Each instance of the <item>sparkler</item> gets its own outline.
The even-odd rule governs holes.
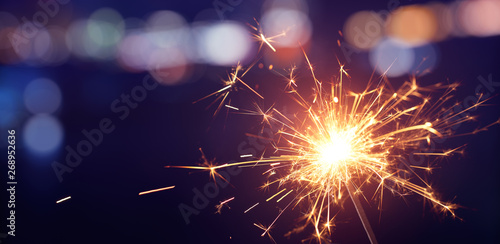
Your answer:
[[[222,168],[233,166],[244,167],[266,166],[269,179],[261,188],[267,188],[275,184],[279,190],[265,201],[288,201],[285,208],[278,215],[270,225],[254,224],[272,239],[269,232],[279,218],[288,209],[301,205],[307,210],[304,216],[306,224],[301,229],[310,224],[315,227],[313,237],[320,242],[332,234],[336,212],[346,199],[351,198],[371,242],[376,243],[375,235],[371,229],[359,199],[359,195],[366,199],[368,185],[375,185],[377,189],[372,192],[374,198],[378,197],[380,206],[385,191],[402,196],[412,193],[419,195],[430,202],[438,210],[456,217],[454,211],[458,205],[438,199],[436,192],[423,178],[419,173],[433,170],[431,166],[423,167],[412,166],[403,160],[411,150],[418,149],[422,143],[430,144],[432,139],[454,136],[452,126],[476,119],[467,115],[467,111],[474,109],[486,101],[480,96],[477,103],[470,107],[456,112],[453,105],[449,106],[458,83],[445,84],[440,82],[429,86],[419,86],[414,76],[395,91],[384,76],[376,81],[371,79],[363,92],[356,92],[346,89],[343,80],[351,77],[341,64],[336,82],[328,83],[319,81],[307,56],[304,51],[305,58],[314,83],[314,90],[311,100],[300,94],[296,88],[300,83],[295,76],[296,67],[291,68],[289,76],[282,76],[289,80],[285,90],[303,110],[288,118],[276,108],[264,109],[257,107],[257,111],[245,110],[228,104],[227,107],[240,113],[261,116],[263,124],[277,125],[281,128],[277,133],[275,142],[276,156],[262,157],[235,163],[219,165],[209,163],[203,155],[204,166],[166,166],[170,167],[209,170],[212,177],[221,177],[216,171]],[[215,96],[222,101],[215,112],[219,111],[230,90],[238,81],[263,99],[264,98],[242,81],[238,75],[243,69],[239,64],[230,75],[230,79],[224,88],[207,96]],[[462,152],[462,147],[447,150],[423,152],[417,154],[432,157],[443,157]],[[266,37],[259,31],[260,40],[275,51]],[[244,211],[246,213],[259,206],[258,202]],[[227,202],[235,198],[231,198],[218,205],[218,212]],[[433,98],[429,95],[434,92],[440,92],[439,98]],[[496,122],[473,132],[481,131],[500,122]],[[406,166],[402,169],[398,166],[402,162]],[[246,159],[252,155],[241,155]]]

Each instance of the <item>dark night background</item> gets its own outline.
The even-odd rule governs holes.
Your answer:
[[[269,193],[257,189],[266,179],[261,175],[265,168],[245,169],[229,181],[235,187],[220,188],[219,194],[197,215],[190,216],[190,223],[186,224],[177,206],[182,203],[192,206],[193,188],[201,189],[210,181],[208,172],[180,169],[165,169],[165,165],[195,165],[201,162],[199,148],[203,148],[208,158],[221,163],[239,159],[238,144],[249,140],[245,133],[257,134],[261,128],[259,118],[225,112],[213,117],[216,106],[207,107],[213,98],[193,104],[197,99],[221,88],[220,77],[225,78],[231,66],[202,63],[191,64],[191,75],[178,85],[162,85],[147,93],[147,97],[123,120],[109,108],[112,103],[141,83],[148,71],[128,72],[113,61],[96,61],[70,56],[65,62],[57,65],[35,65],[2,61],[0,68],[0,90],[22,90],[31,80],[41,77],[50,78],[58,85],[62,95],[62,104],[54,114],[65,132],[59,149],[49,154],[41,155],[34,153],[23,143],[23,128],[30,115],[23,106],[23,97],[14,97],[9,111],[4,104],[3,116],[14,110],[15,119],[2,124],[0,135],[2,157],[6,158],[7,129],[16,129],[17,143],[16,236],[0,239],[1,243],[272,243],[253,223],[270,224],[279,211],[280,204],[268,204],[243,215],[248,207],[268,197]],[[499,243],[500,195],[500,129],[497,124],[485,132],[449,139],[436,147],[451,148],[466,144],[465,154],[448,157],[440,162],[439,168],[427,177],[443,198],[463,206],[455,212],[462,220],[437,213],[418,196],[409,196],[404,199],[386,194],[381,215],[374,203],[364,205],[379,243]],[[313,31],[306,50],[321,80],[330,80],[337,71],[336,55],[345,63],[352,77],[353,87],[362,87],[372,73],[367,51],[353,54],[348,64],[336,42],[343,39],[338,33],[350,15],[358,11],[387,9],[387,1],[330,1],[310,0],[307,4]],[[421,85],[442,81],[460,81],[454,100],[458,102],[475,93],[479,77],[492,76],[493,81],[500,82],[500,36],[477,37],[464,35],[433,43],[439,51],[439,62],[431,73],[418,78]],[[103,7],[113,8],[125,18],[132,17],[146,19],[149,13],[159,10],[172,10],[183,16],[189,25],[203,9],[213,9],[212,1],[161,1],[157,0],[129,1],[106,0],[102,1],[72,1],[61,8],[62,18],[74,19],[87,18],[94,11]],[[95,129],[103,118],[111,118],[115,127],[72,172],[63,175],[63,182],[59,182],[51,165],[54,161],[65,162],[65,146],[75,147],[84,137],[81,131]],[[338,216],[332,243],[368,243],[368,239],[350,201],[346,201],[344,209]],[[255,67],[245,78],[249,84],[270,99],[263,105],[286,101],[286,95],[280,95],[284,84],[275,73]],[[470,114],[479,116],[476,121],[462,125],[456,133],[465,133],[494,122],[500,117],[499,85],[486,105]],[[287,238],[282,236],[295,227],[302,210],[296,208],[281,217],[271,233],[277,243],[297,243],[310,236],[311,228]],[[252,18],[260,19],[263,1],[244,0],[232,11],[225,13],[226,19],[252,23]],[[0,9],[17,17],[30,16],[40,10],[35,1],[1,1]],[[255,98],[247,90],[233,97],[233,104],[249,107]],[[3,192],[0,233],[6,233],[7,193]],[[219,214],[215,214],[215,204],[234,196],[234,200]],[[141,196],[138,192],[174,185],[174,189]],[[389,78],[395,87],[402,84],[410,75]],[[401,6],[428,2],[400,0]],[[308,72],[299,64],[300,77],[308,78]],[[6,182],[6,162],[2,167],[1,179]],[[56,200],[71,195],[71,200],[56,204]],[[58,25],[56,17],[51,24]]]

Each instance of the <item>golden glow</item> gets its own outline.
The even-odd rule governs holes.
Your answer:
[[[378,201],[381,210],[383,196],[389,192],[400,197],[412,194],[418,195],[429,201],[438,210],[455,216],[454,210],[456,205],[439,199],[433,189],[420,174],[432,171],[432,166],[414,167],[405,160],[411,152],[418,152],[413,154],[432,158],[460,153],[460,148],[426,151],[420,146],[427,145],[431,140],[454,134],[451,127],[475,119],[471,116],[463,116],[467,111],[476,108],[486,101],[480,96],[477,103],[464,110],[454,110],[453,93],[458,84],[437,83],[426,87],[418,86],[415,77],[406,82],[398,89],[394,90],[384,77],[376,81],[369,80],[365,91],[355,92],[344,89],[343,78],[350,77],[341,64],[337,81],[330,83],[318,80],[309,59],[305,56],[314,86],[314,92],[309,100],[294,88],[302,83],[295,78],[295,66],[290,69],[286,91],[302,110],[289,117],[274,107],[267,109],[257,107],[257,111],[238,109],[246,114],[262,116],[263,124],[280,127],[272,144],[276,152],[275,156],[248,159],[247,161],[218,165],[209,164],[205,157],[203,166],[166,166],[180,168],[208,170],[212,177],[222,177],[216,170],[227,167],[267,167],[263,174],[270,178],[262,185],[261,189],[273,189],[273,193],[265,201],[274,200],[288,202],[270,225],[254,224],[272,238],[268,232],[285,211],[300,204],[305,208],[304,213],[305,225],[296,229],[299,231],[309,224],[313,225],[315,230],[313,237],[321,241],[323,237],[331,235],[331,228],[335,223],[336,212],[340,211],[343,201],[349,197],[355,202],[357,212],[361,219],[363,211],[357,198]],[[429,94],[441,91],[438,99],[431,99]],[[489,127],[500,122],[500,120],[474,132],[485,130]],[[261,205],[257,203],[248,208],[244,213]],[[376,187],[366,188],[368,184]]]
[[[434,39],[438,30],[438,23],[437,18],[432,10],[425,6],[413,5],[402,7],[392,13],[387,24],[387,31],[389,35],[403,40],[408,44],[419,45],[427,43]]]
[[[330,141],[324,144],[318,146],[319,154],[319,158],[318,162],[323,165],[329,166],[330,167],[334,167],[340,163],[340,161],[344,161],[347,160],[351,153],[351,148],[350,143],[347,138],[336,134]]]

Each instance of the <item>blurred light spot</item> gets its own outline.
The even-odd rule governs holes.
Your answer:
[[[31,56],[32,62],[27,61],[29,63],[37,65],[42,65],[43,63],[43,57],[47,56],[52,48],[52,42],[51,37],[48,31],[44,29],[45,30],[42,30],[37,34],[33,40],[33,50]]]
[[[55,112],[60,106],[62,98],[61,96],[61,92],[57,84],[50,80],[42,78],[43,79],[37,79],[29,83],[26,88],[24,92],[24,100],[26,107],[31,113],[35,114],[39,114],[44,113],[49,114]]]
[[[87,24],[87,31],[91,41],[86,43],[91,55],[92,56],[99,59],[109,59],[113,57],[115,49],[115,45],[121,40],[124,30],[124,21],[120,14],[115,10],[108,8],[101,8],[94,12],[90,17]]]
[[[118,49],[118,53],[117,57],[118,61],[121,66],[129,71],[139,71],[146,70],[149,60],[150,55],[157,49],[149,39],[145,37],[144,33],[138,32],[136,33],[132,33],[126,36],[120,43]]]
[[[187,44],[186,42],[188,37],[189,32],[186,27],[186,22],[184,18],[176,12],[170,11],[159,11],[152,14],[147,21],[147,25],[146,29],[148,37],[152,43],[161,48],[177,46],[183,46]]]
[[[172,48],[167,49],[163,49],[159,50],[151,55],[149,66],[149,70],[151,74],[159,83],[167,85],[172,85],[176,84],[183,79],[187,71],[188,62],[182,51],[178,49]]]
[[[48,49],[44,54],[39,56],[40,62],[46,65],[50,65],[55,66],[60,65],[66,62],[69,57],[70,51],[67,46],[65,40],[65,32],[61,29],[56,27],[52,27],[47,30],[50,37],[50,45]]]
[[[186,71],[186,67],[193,58],[195,50],[194,44],[192,44],[191,33],[184,18],[178,13],[171,11],[156,11],[147,20],[145,33],[138,33],[133,36],[127,36],[126,41],[120,47],[120,55],[122,63],[134,69],[147,69],[160,83],[167,84],[174,84],[178,82],[183,78]],[[127,53],[133,45],[136,50],[129,53]]]
[[[147,23],[147,31],[150,32],[158,32],[168,30],[176,29],[182,27],[186,25],[186,22],[184,18],[179,14],[175,12],[171,11],[159,11],[155,12],[148,18]]]
[[[383,40],[374,48],[370,52],[370,62],[373,68],[380,74],[385,74],[389,77],[393,77],[400,76],[406,73],[410,70],[414,63],[415,55],[413,51],[409,46],[402,42],[398,40],[389,38]]]
[[[343,31],[344,37],[348,43],[360,49],[365,50],[371,49],[374,46],[382,39],[384,32],[384,21],[376,12],[370,11],[362,11],[354,14],[349,17],[344,26]]]
[[[428,43],[435,38],[438,28],[437,23],[437,19],[433,11],[426,7],[415,5],[402,7],[393,12],[389,18],[387,24],[387,32],[389,36],[400,39],[413,46],[424,45],[422,44]]]
[[[147,37],[158,47],[163,48],[167,47],[180,46],[187,47],[188,45],[189,31],[187,28],[184,27],[170,30],[166,30],[154,32],[148,32]]]
[[[415,54],[415,58],[413,66],[411,69],[411,73],[419,76],[427,74],[435,69],[439,61],[439,56],[436,47],[432,44],[428,44],[419,47],[413,48],[414,54]]]
[[[14,49],[23,62],[30,65],[39,66],[50,64],[53,64],[52,55],[59,50],[64,50],[66,46],[55,45],[54,40],[56,36],[52,36],[51,32],[45,28],[40,28],[35,31],[27,38],[24,33],[26,32],[24,25],[20,26],[11,34],[16,36],[16,42],[14,45]],[[29,22],[25,22],[25,25],[32,25],[33,23]],[[61,44],[59,39],[57,44]],[[61,38],[60,33],[57,37]]]
[[[464,30],[459,17],[459,11],[463,1],[454,1],[446,5],[451,16],[451,31],[450,36],[457,37],[465,37],[469,35],[464,31]]]
[[[32,38],[26,38],[23,33],[24,32],[23,27],[23,26],[28,25],[35,25],[31,22],[25,22],[24,24],[17,27],[16,30],[11,33],[11,39],[13,43],[13,47],[16,53],[19,57],[22,62],[25,62],[32,58],[33,48],[33,40],[40,31],[32,32],[30,36]]]
[[[449,6],[442,3],[432,3],[427,6],[433,13],[436,18],[437,22],[437,30],[433,39],[433,41],[441,41],[449,37],[449,36],[453,31],[455,23],[454,16]]]
[[[53,152],[60,147],[63,137],[63,130],[61,125],[59,121],[53,117],[49,115],[35,115],[28,120],[24,127],[23,132],[23,139],[27,147],[35,153],[40,154],[47,154]]]
[[[89,35],[87,33],[87,20],[79,20],[71,23],[66,33],[66,43],[68,47],[69,47],[73,54],[80,58],[89,58],[91,50],[87,49],[94,49],[88,46],[92,43]]]
[[[308,17],[300,11],[280,8],[272,9],[266,12],[262,18],[261,24],[263,29],[264,35],[269,38],[285,33],[284,35],[274,39],[275,43],[272,46],[281,47],[296,47],[309,41],[312,33],[312,26]]]
[[[88,58],[104,60],[108,60],[114,58],[117,46],[117,45],[123,37],[125,25],[121,15],[113,9],[105,8],[101,8],[93,13],[88,20],[81,20],[73,22],[68,29],[66,36],[66,41],[67,45],[75,55],[81,58]]]
[[[40,77],[42,72],[41,69],[34,69],[29,67],[11,66],[0,66],[0,118],[1,124],[10,126],[14,125],[15,126],[20,124],[26,116],[28,114],[25,108],[23,93],[29,82]]]
[[[262,10],[266,11],[270,9],[278,9],[278,8],[294,10],[303,12],[304,13],[308,13],[309,9],[308,8],[308,4],[303,0],[267,0],[263,5]]]
[[[457,16],[462,27],[467,34],[477,36],[483,36],[500,35],[500,1],[496,0],[478,0],[476,1],[464,1],[459,4]]]
[[[14,91],[11,89],[7,89],[3,87],[0,90],[0,126],[5,127],[6,127],[13,124],[13,123],[16,118],[16,114],[19,110],[18,98],[18,94]]]
[[[229,22],[223,22],[225,23],[215,24],[201,31],[198,41],[199,45],[198,50],[200,51],[203,58],[210,63],[217,65],[234,65],[239,61],[241,61],[246,58],[249,53],[251,45],[250,44],[250,38],[248,32],[240,24]]]

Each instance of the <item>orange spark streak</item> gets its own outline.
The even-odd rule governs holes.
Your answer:
[[[142,195],[156,192],[161,191],[167,190],[171,189],[175,187],[175,186],[176,185],[172,186],[161,188],[150,190],[141,192],[137,195]]]

